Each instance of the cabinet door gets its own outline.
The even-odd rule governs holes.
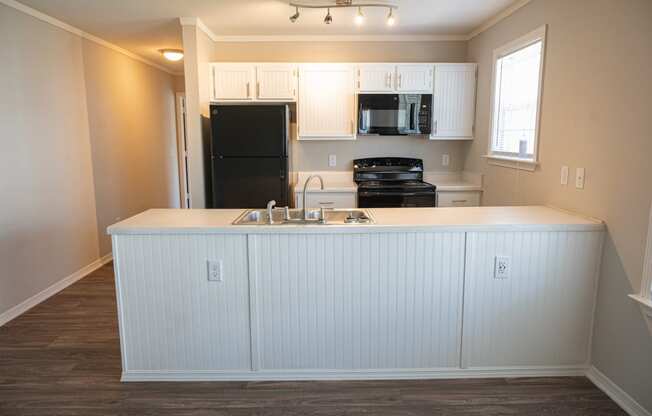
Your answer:
[[[254,98],[253,89],[254,77],[255,73],[253,65],[245,64],[212,64],[213,92],[213,100],[250,100]]]
[[[455,192],[437,191],[438,200],[437,207],[467,207],[480,206],[480,197],[481,193],[476,191],[469,192],[465,192],[453,191]]]
[[[457,368],[460,362],[460,341],[462,326],[462,296],[464,277],[464,233],[420,233],[317,234],[265,234],[250,236],[249,244],[251,263],[250,274],[255,312],[252,316],[254,367],[263,370],[303,370],[320,371],[373,369],[399,372],[410,369]]]
[[[435,79],[433,99],[433,116],[432,139],[472,139],[474,132],[476,85],[476,74],[477,64],[435,64]]]
[[[363,93],[372,92],[391,92],[394,90],[393,85],[395,77],[396,69],[395,65],[389,64],[380,64],[378,65],[362,65],[358,67],[358,90]]]
[[[256,98],[260,100],[271,100],[294,101],[296,98],[296,76],[297,72],[295,65],[279,64],[266,64],[257,66],[256,71]]]
[[[337,139],[353,139],[355,135],[355,69],[352,65],[334,64],[312,64],[300,66],[299,84],[298,119],[299,139],[316,139],[320,140]]]
[[[357,203],[356,198],[356,192],[312,192],[308,191],[306,197],[306,205],[310,208],[339,208],[343,209],[352,208],[356,208]],[[297,208],[303,208],[303,192],[295,192],[295,203]]]
[[[414,65],[397,65],[396,90],[400,92],[426,93],[432,93],[433,81],[433,65],[429,64],[418,64]]]

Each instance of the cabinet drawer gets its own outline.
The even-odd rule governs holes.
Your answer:
[[[356,192],[312,192],[308,191],[306,201],[307,206],[310,208],[356,208]],[[303,208],[303,193],[298,191],[295,195],[295,204],[297,208]]]
[[[438,207],[465,207],[480,206],[480,197],[481,193],[476,191],[462,192],[438,192]]]

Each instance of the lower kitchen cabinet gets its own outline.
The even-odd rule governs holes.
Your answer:
[[[312,192],[309,190],[306,196],[306,205],[310,208],[337,208],[341,209],[352,208],[357,208],[357,192]],[[295,200],[295,208],[303,208],[303,192],[294,192]]]
[[[252,327],[257,329],[253,349],[254,366],[264,370],[303,370],[418,369],[452,368],[459,367],[464,263],[464,233],[374,233],[370,234],[272,234],[252,236],[249,244],[256,252],[251,271],[257,312],[252,318]]]
[[[437,191],[437,207],[469,207],[480,206],[481,202],[481,191]]]

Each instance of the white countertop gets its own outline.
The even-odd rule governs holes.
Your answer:
[[[321,233],[338,232],[359,233],[382,232],[465,231],[595,231],[605,229],[601,221],[553,208],[541,206],[525,206],[523,207],[466,207],[444,208],[376,208],[368,210],[376,224],[324,225],[290,225],[236,226],[231,223],[244,211],[240,209],[152,209],[108,227],[107,232],[112,235],[127,234],[202,234],[225,233],[248,234],[273,233]]]

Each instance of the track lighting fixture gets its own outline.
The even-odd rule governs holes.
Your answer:
[[[330,4],[298,3],[290,1],[289,5],[295,8],[295,13],[288,18],[293,24],[297,21],[300,15],[300,9],[327,9],[327,13],[324,19],[324,24],[330,24],[334,21],[330,11],[331,8],[357,8],[357,12],[354,19],[355,25],[363,25],[365,22],[365,16],[363,13],[362,8],[387,8],[389,11],[386,21],[388,26],[392,26],[396,23],[393,11],[399,7],[393,4],[381,3],[354,4],[354,0],[335,0],[330,2]]]
[[[289,20],[293,23],[295,23],[299,17],[300,16],[299,9],[300,8],[296,7],[296,13],[294,15],[290,16]]]
[[[358,11],[355,17],[355,21],[356,25],[360,25],[364,24],[364,16],[362,12],[362,8],[360,7],[358,7]]]
[[[330,8],[327,9],[327,14],[324,19],[324,23],[327,24],[331,24],[333,19],[330,13]]]

